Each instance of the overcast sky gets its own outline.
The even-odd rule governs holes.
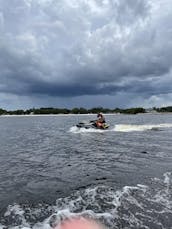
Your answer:
[[[147,107],[172,105],[172,0],[0,0],[0,107],[7,109],[13,109],[46,106],[63,107],[73,107],[77,106],[88,107],[98,106],[111,107],[121,107],[142,106]]]

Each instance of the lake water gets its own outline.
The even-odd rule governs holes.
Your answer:
[[[172,114],[141,114],[139,115],[106,115],[106,119],[110,126],[109,130],[80,130],[74,127],[79,121],[95,119],[95,115],[57,116],[1,117],[0,119],[0,228],[35,228],[51,229],[63,219],[79,215],[96,219],[102,222],[110,228],[153,229],[172,229]]]

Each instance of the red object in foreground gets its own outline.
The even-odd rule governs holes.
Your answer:
[[[86,219],[84,218],[71,218],[73,219],[69,219],[64,221],[59,225],[54,228],[55,229],[105,229],[105,227],[95,221]]]

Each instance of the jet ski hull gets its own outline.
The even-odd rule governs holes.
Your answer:
[[[104,130],[109,128],[109,125],[106,123],[105,123],[100,127],[99,127],[94,123],[93,122],[87,123],[82,122],[76,125],[78,128],[93,129],[100,129]]]

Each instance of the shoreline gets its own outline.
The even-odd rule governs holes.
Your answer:
[[[95,116],[96,114],[96,113],[94,114],[36,114],[26,115],[28,114],[24,115],[23,114],[21,115],[8,115],[10,114],[4,115],[0,115],[0,119],[2,117],[45,117],[52,116],[56,117],[57,115],[57,117],[62,116],[67,116],[65,117],[70,116]],[[155,115],[162,114],[160,115],[172,114],[172,112],[157,112],[153,113],[149,112],[151,113],[147,112],[149,113],[143,113],[131,114],[115,113],[104,113],[102,114],[110,116],[115,115],[113,116],[120,115],[130,115],[128,116],[135,115]]]

